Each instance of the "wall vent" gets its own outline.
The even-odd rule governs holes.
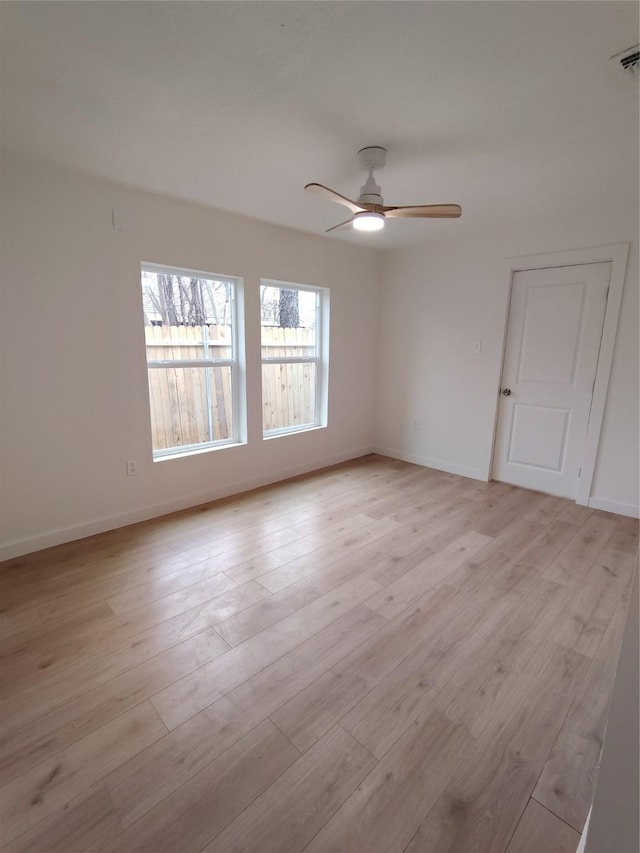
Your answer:
[[[640,45],[636,45],[611,57],[609,61],[619,78],[628,82],[637,82],[640,78]]]

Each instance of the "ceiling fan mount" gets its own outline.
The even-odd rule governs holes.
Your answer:
[[[385,166],[387,152],[385,148],[378,146],[368,146],[359,150],[357,156],[361,168],[366,171],[379,169]]]
[[[376,182],[373,175],[374,171],[383,167],[386,162],[386,149],[379,146],[368,146],[358,151],[358,160],[360,167],[369,172],[368,177],[361,189],[358,199],[354,201],[319,183],[310,183],[305,186],[305,190],[339,203],[349,208],[352,214],[350,219],[328,229],[328,231],[353,227],[357,230],[370,231],[383,229],[386,218],[459,218],[462,212],[460,205],[452,204],[397,206],[384,205],[380,187]]]

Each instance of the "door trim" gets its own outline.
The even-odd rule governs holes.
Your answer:
[[[593,391],[591,408],[582,456],[576,499],[576,504],[589,506],[592,485],[614,351],[630,243],[619,243],[590,248],[507,258],[502,265],[505,284],[502,354],[496,384],[497,391],[494,412],[492,441],[487,469],[483,473],[489,481],[493,471],[499,405],[500,401],[499,390],[503,373],[507,330],[514,272],[563,266],[571,266],[605,262],[611,262],[611,275]]]

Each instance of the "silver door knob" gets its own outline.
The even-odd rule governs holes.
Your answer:
[[[506,397],[510,396],[511,395],[511,391],[509,388],[506,388],[502,389],[502,394]]]

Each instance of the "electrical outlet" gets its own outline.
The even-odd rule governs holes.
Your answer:
[[[421,419],[415,419],[413,423],[413,427],[414,431],[420,431],[421,427]]]
[[[473,354],[477,355],[481,354],[482,348],[482,342],[480,341],[474,341],[472,345],[472,350]]]
[[[133,476],[137,474],[137,468],[135,460],[127,460],[126,465],[126,470],[127,476]]]

